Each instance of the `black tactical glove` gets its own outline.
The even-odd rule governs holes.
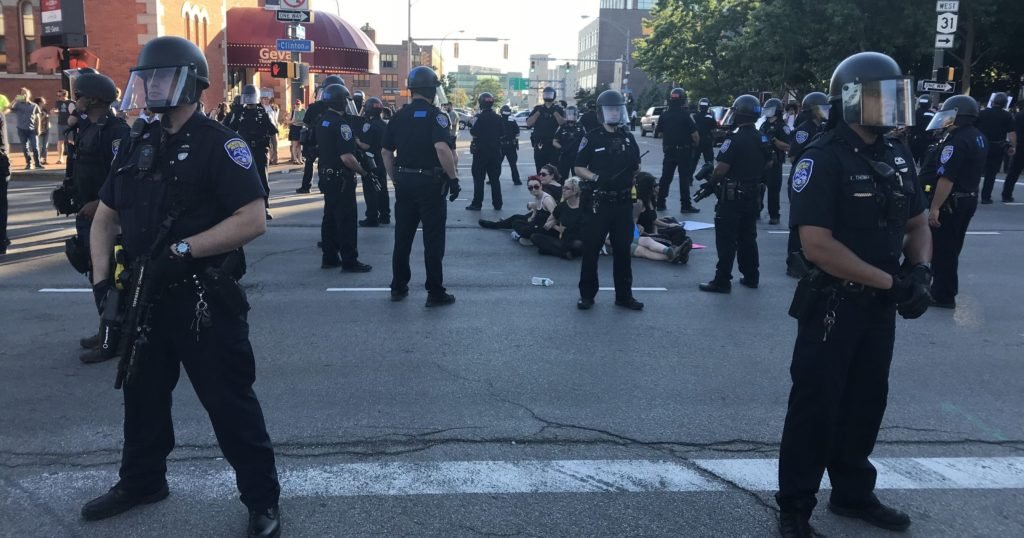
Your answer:
[[[461,189],[458,178],[448,178],[447,181],[447,187],[449,195],[448,200],[453,203],[458,197],[461,192]]]
[[[926,312],[931,303],[930,288],[932,276],[931,270],[927,265],[917,264],[911,268],[910,272],[905,275],[893,275],[893,281],[892,296],[897,306],[897,310],[904,319],[917,319]]]

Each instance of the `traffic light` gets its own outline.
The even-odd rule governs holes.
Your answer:
[[[459,58],[459,44],[460,43],[456,42],[454,44],[454,58]]]
[[[565,67],[565,73],[568,74],[569,74],[571,70],[570,63],[568,62],[566,62]]]
[[[503,57],[507,60],[509,56],[509,46],[506,42],[503,47],[504,52]]]
[[[535,60],[531,60],[530,63],[530,72],[532,73],[535,71],[536,67],[536,62]]]
[[[289,78],[288,74],[289,68],[289,62],[272,62],[270,65],[270,73],[273,78]]]
[[[952,66],[944,66],[937,69],[935,80],[941,82],[950,82],[955,80],[955,68]]]

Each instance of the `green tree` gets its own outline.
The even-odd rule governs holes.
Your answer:
[[[469,102],[469,97],[465,89],[461,88],[457,88],[449,94],[446,93],[454,107],[462,108],[466,107]]]
[[[490,78],[486,78],[478,81],[473,90],[473,100],[475,101],[480,94],[487,92],[493,94],[496,103],[503,103],[505,94],[504,88],[502,88],[498,80]]]
[[[454,93],[455,89],[455,81],[452,77],[447,74],[440,76],[441,85],[444,90],[446,96],[450,96]]]

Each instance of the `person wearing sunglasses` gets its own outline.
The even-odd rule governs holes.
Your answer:
[[[528,213],[517,215],[498,221],[492,221],[481,219],[479,223],[481,227],[492,229],[513,229],[512,238],[525,245],[532,245],[530,238],[538,231],[543,232],[545,223],[557,204],[554,198],[544,190],[540,179],[537,175],[528,177],[527,188],[532,198],[527,204]]]
[[[557,168],[552,164],[548,164],[543,166],[536,176],[541,182],[543,190],[555,200],[561,199],[563,191],[560,183],[562,176]]]
[[[583,211],[580,204],[580,180],[577,176],[567,179],[562,187],[561,201],[554,209],[544,225],[544,229],[558,234],[535,234],[530,238],[537,247],[540,254],[556,256],[570,260],[581,255],[583,251]]]

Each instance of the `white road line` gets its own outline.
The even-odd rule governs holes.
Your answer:
[[[387,292],[391,291],[390,288],[328,288],[324,291],[329,292]]]
[[[282,495],[289,498],[306,497],[386,496],[485,494],[703,492],[729,490],[726,481],[754,491],[774,491],[777,486],[777,461],[768,459],[706,459],[687,462],[638,460],[480,461],[417,462],[338,464],[280,470]],[[949,489],[954,490],[1024,489],[1024,458],[1018,457],[967,458],[886,458],[873,460],[879,472],[877,488],[909,490]],[[108,487],[117,480],[116,469],[45,473],[20,480],[20,486],[36,498],[80,498]],[[168,479],[172,492],[200,499],[232,499],[236,494],[234,472],[227,470],[181,473],[184,467],[172,466]],[[829,489],[827,477],[821,486]]]
[[[988,231],[969,231],[965,233],[968,235],[1000,235],[1000,232]]]
[[[774,231],[769,231],[766,233],[771,234],[781,234],[788,235],[790,232],[787,230],[772,230]]]
[[[42,288],[37,291],[40,293],[91,293],[93,289],[87,288]]]
[[[634,287],[630,289],[633,291],[668,291],[668,288],[658,287]],[[615,287],[600,287],[598,291],[615,291]]]

